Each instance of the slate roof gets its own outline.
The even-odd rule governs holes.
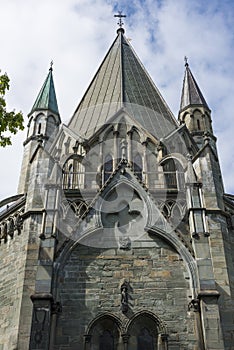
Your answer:
[[[30,114],[37,110],[49,110],[53,112],[58,115],[59,115],[59,113],[56,96],[54,84],[53,80],[52,67],[50,67],[49,72],[41,89],[38,95],[30,113]]]
[[[88,138],[114,115],[120,108],[125,107],[132,117],[146,129],[155,136],[159,138],[165,136],[178,127],[178,124],[169,108],[131,46],[125,36],[123,28],[117,30],[117,36],[106,55],[70,121],[68,126],[76,132]]]
[[[185,66],[185,74],[183,83],[182,94],[181,98],[180,111],[181,111],[187,107],[196,105],[199,106],[203,106],[209,109],[208,105],[204,97],[203,96],[201,91],[189,67],[188,63],[186,63]]]

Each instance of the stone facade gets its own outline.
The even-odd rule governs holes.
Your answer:
[[[185,75],[178,122],[173,116],[168,107],[124,36],[124,30],[120,27],[115,40],[67,127],[61,124],[56,98],[51,68],[30,113],[18,195],[1,201],[0,222],[0,315],[0,350],[73,350],[77,349],[94,350],[234,350],[234,302],[233,298],[234,280],[234,196],[224,192],[210,110],[186,62]]]

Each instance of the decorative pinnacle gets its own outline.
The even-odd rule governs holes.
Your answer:
[[[50,66],[49,70],[52,71],[53,71],[53,64],[54,64],[53,60],[51,60],[50,65]]]
[[[188,57],[186,55],[184,58],[185,65],[186,67],[189,66],[188,61]]]
[[[118,14],[113,16],[118,18],[119,18],[119,19],[117,23],[118,24],[121,29],[124,24],[124,21],[123,23],[122,18],[126,17],[126,15],[124,15],[123,16],[122,11],[118,11]]]

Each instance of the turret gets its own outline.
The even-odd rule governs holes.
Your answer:
[[[188,63],[186,58],[185,68],[185,72],[182,91],[181,101],[179,115],[178,119],[179,119],[180,124],[186,124],[187,128],[191,133],[200,148],[203,144],[203,137],[204,133],[208,133],[209,135],[213,136],[212,124],[211,115],[211,111],[191,71]]]
[[[28,132],[27,136],[26,143],[33,139],[44,139],[46,142],[51,137],[61,122],[59,113],[58,108],[52,73],[53,70],[51,65],[49,72],[43,85],[29,114]]]
[[[33,156],[39,144],[44,147],[50,145],[53,140],[57,130],[61,122],[57,102],[53,78],[53,73],[52,64],[51,64],[49,72],[28,116],[29,120],[28,126],[27,137],[24,143],[24,154],[19,185],[18,190],[19,193],[23,193],[27,192],[29,178],[30,176],[30,164]]]

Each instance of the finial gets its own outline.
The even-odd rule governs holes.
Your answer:
[[[188,67],[189,66],[188,61],[188,57],[186,56],[184,57],[185,67]]]
[[[122,11],[118,11],[118,14],[117,14],[113,16],[119,18],[119,19],[117,23],[119,26],[121,30],[123,25],[124,25],[124,21],[123,23],[122,18],[126,17],[126,15],[124,15],[123,16]]]
[[[49,70],[52,71],[53,71],[53,64],[54,64],[53,60],[51,60],[50,65],[50,66]]]

